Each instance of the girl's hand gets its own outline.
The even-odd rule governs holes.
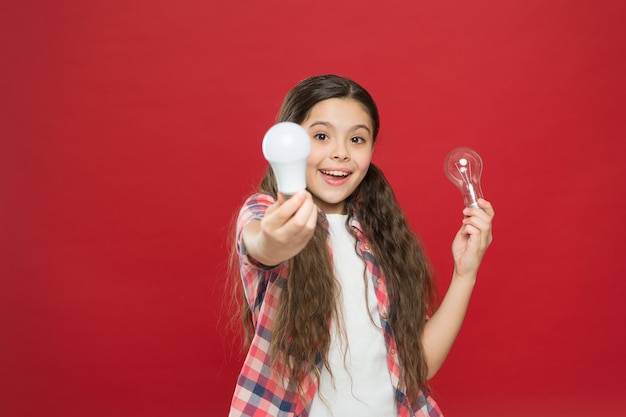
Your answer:
[[[456,275],[462,278],[473,280],[475,279],[482,259],[488,247],[493,240],[492,233],[492,222],[495,212],[491,204],[487,201],[483,199],[478,199],[478,204],[480,208],[466,208],[462,211],[465,217],[462,222],[462,225],[455,237],[452,244],[452,251]]]
[[[268,208],[263,219],[259,222],[253,222],[247,225],[243,231],[244,243],[249,254],[258,261],[266,265],[275,265],[294,256],[304,248],[312,236],[317,222],[318,210],[309,191],[300,191],[286,200],[280,194],[277,202]]]

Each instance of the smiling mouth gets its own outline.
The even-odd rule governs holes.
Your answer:
[[[333,170],[320,170],[321,173],[328,176],[340,178],[344,178],[351,174],[348,173],[348,172]]]

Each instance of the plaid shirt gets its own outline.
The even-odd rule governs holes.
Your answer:
[[[247,299],[251,310],[255,327],[255,334],[239,376],[231,405],[229,417],[252,416],[308,417],[311,404],[317,388],[317,382],[312,374],[308,375],[303,382],[303,396],[299,397],[285,385],[281,378],[272,377],[269,350],[274,320],[282,289],[288,276],[288,262],[271,267],[264,266],[247,256],[242,238],[242,229],[249,222],[262,219],[267,208],[276,201],[267,195],[258,193],[248,198],[240,212],[237,224],[237,247],[241,274]],[[396,407],[400,417],[442,417],[441,412],[433,399],[425,393],[421,393],[414,403],[410,405],[405,393],[405,383],[400,377],[400,364],[393,332],[387,320],[389,307],[389,302],[384,277],[357,220],[353,217],[349,222],[356,235],[358,250],[365,261],[367,273],[374,285],[387,353],[387,360],[392,382],[395,388]],[[321,369],[321,358],[317,364]]]

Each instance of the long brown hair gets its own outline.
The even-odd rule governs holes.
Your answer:
[[[427,367],[422,346],[420,342],[429,309],[434,310],[438,301],[430,267],[418,238],[411,230],[388,182],[379,168],[371,163],[367,173],[355,192],[345,201],[348,218],[357,216],[386,280],[390,304],[388,319],[397,344],[403,376],[407,386],[407,395],[410,401],[415,400],[420,390],[427,390]],[[337,289],[327,245],[327,233],[322,225],[324,215],[320,214],[314,235],[305,248],[289,261],[289,277],[281,295],[280,304],[275,318],[270,350],[273,363],[298,387],[307,373],[312,372],[319,378],[317,364],[320,357],[324,366],[330,368],[327,360],[330,338],[329,320],[337,315],[336,297]],[[288,93],[280,110],[277,121],[289,121],[301,124],[306,118],[314,104],[330,98],[348,98],[356,100],[362,104],[372,119],[374,142],[380,127],[378,111],[375,102],[366,90],[350,79],[333,75],[321,75],[304,79]],[[269,166],[257,190],[277,198],[277,184]],[[252,323],[250,309],[245,304],[241,310],[248,344],[251,339]]]

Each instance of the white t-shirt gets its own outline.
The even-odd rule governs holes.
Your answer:
[[[328,357],[332,373],[332,377],[326,368],[322,369],[319,385],[311,407],[310,417],[397,417],[393,388],[387,362],[387,353],[379,316],[376,295],[372,284],[364,279],[365,263],[357,253],[355,247],[355,239],[346,228],[347,215],[329,214],[328,218],[335,273],[341,288],[337,302],[339,307],[340,317],[331,322],[331,341]],[[344,333],[340,333],[340,328],[344,328]]]

